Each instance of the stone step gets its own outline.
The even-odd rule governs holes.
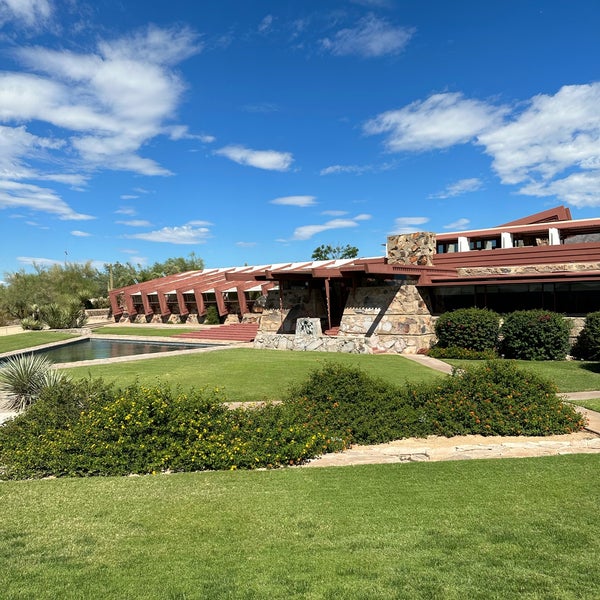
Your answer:
[[[256,323],[241,323],[239,324],[221,325],[206,329],[176,335],[175,337],[189,339],[197,339],[221,341],[252,342],[257,334],[259,325]]]

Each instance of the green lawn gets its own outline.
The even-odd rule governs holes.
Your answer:
[[[309,372],[322,365],[324,361],[334,361],[358,366],[372,375],[401,385],[406,381],[431,381],[443,375],[399,356],[389,355],[360,355],[245,349],[230,349],[212,352],[86,367],[69,368],[67,372],[74,377],[101,377],[108,381],[115,381],[120,387],[137,380],[143,383],[156,383],[158,377],[162,381],[187,387],[223,387],[230,401],[248,401],[268,399],[279,399],[289,385],[303,380]]]
[[[572,403],[597,412],[600,412],[600,399],[592,399],[588,400],[577,400]]]
[[[12,335],[0,336],[0,353],[8,352],[37,346],[45,344],[77,337],[73,334],[63,333],[52,331],[32,331]]]
[[[142,336],[165,337],[174,336],[178,334],[191,332],[194,329],[171,327],[173,328],[145,327],[106,326],[94,330],[94,334],[115,335]]]
[[[520,367],[534,371],[539,374],[554,381],[561,392],[591,391],[600,390],[600,363],[594,362],[568,361],[524,361],[520,360],[516,361]],[[444,359],[444,361],[454,366],[463,367],[470,365],[479,364],[480,361],[475,361],[451,359]]]
[[[4,511],[0,524],[0,585],[2,600],[25,599],[212,599],[443,599],[447,600],[590,599],[600,598],[600,518],[600,487],[595,476],[600,466],[599,455],[575,455],[542,458],[490,460],[313,469],[185,474],[122,478],[67,479],[0,483]]]

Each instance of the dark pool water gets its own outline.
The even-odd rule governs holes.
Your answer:
[[[152,342],[140,342],[94,339],[87,339],[52,349],[35,352],[46,357],[55,363],[65,363],[89,360],[131,356],[133,355],[175,351],[211,346],[211,344],[187,344]]]

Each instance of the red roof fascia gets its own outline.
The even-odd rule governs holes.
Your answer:
[[[570,209],[564,206],[558,206],[547,210],[536,213],[501,225],[498,227],[533,224],[546,223],[560,221],[567,221],[572,220]]]

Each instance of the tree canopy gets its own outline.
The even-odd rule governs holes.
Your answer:
[[[31,315],[33,306],[41,306],[55,303],[63,306],[74,301],[89,305],[91,299],[106,298],[110,288],[118,288],[181,272],[203,269],[204,261],[192,252],[186,257],[174,257],[147,267],[119,262],[96,269],[90,261],[84,264],[74,263],[57,264],[50,266],[34,265],[34,272],[29,273],[22,269],[16,272],[4,274],[5,285],[0,285],[0,317],[4,314],[13,319],[22,319]]]
[[[316,260],[352,259],[357,257],[359,251],[357,247],[348,244],[344,246],[337,245],[335,246],[322,244],[313,251],[312,260]]]

